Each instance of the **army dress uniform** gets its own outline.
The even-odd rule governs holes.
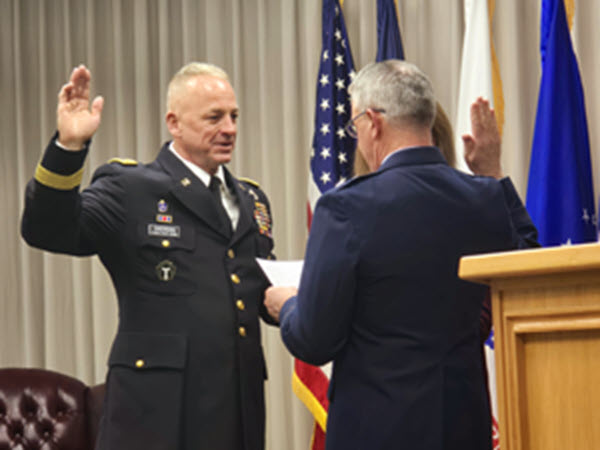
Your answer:
[[[144,166],[127,160],[110,163],[98,168],[89,187],[79,193],[83,164],[88,148],[78,152],[68,152],[57,147],[53,137],[26,191],[26,201],[22,224],[22,235],[30,245],[54,252],[76,255],[98,255],[111,276],[118,296],[119,310],[118,330],[109,356],[106,395],[100,433],[96,448],[105,450],[160,449],[260,450],[264,448],[264,384],[266,369],[260,340],[259,315],[269,323],[273,323],[262,303],[268,282],[255,261],[256,257],[271,258],[273,246],[270,209],[267,198],[256,184],[236,179],[224,168],[225,180],[239,206],[239,220],[233,232],[224,225],[209,189],[164,145],[155,161]]]

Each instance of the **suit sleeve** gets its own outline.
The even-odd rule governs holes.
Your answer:
[[[510,178],[506,177],[500,180],[500,184],[502,188],[506,205],[515,231],[514,244],[516,248],[522,249],[540,247],[537,238],[537,230],[519,196],[514,187]],[[488,290],[485,298],[482,304],[482,310],[480,316],[480,333],[482,345],[485,343],[490,333],[492,325],[490,292]]]
[[[335,195],[324,195],[319,201],[316,208],[308,241],[305,260],[298,295],[289,300],[283,307],[280,313],[281,331],[282,338],[289,351],[298,358],[311,364],[320,365],[335,358],[337,354],[344,346],[349,336],[355,295],[356,275],[359,257],[359,247],[354,228],[349,218],[342,198]]]
[[[97,253],[99,245],[103,238],[120,227],[119,220],[122,215],[121,199],[125,196],[116,182],[114,170],[107,165],[97,171],[91,186],[83,192],[79,192],[83,171],[83,167],[88,147],[78,152],[66,151],[56,146],[54,136],[37,168],[34,177],[26,186],[25,205],[21,223],[21,233],[26,242],[35,247],[54,252],[83,256]]]
[[[507,177],[500,180],[504,195],[505,201],[509,211],[512,222],[517,234],[517,248],[521,249],[539,247],[537,230],[519,196],[514,187],[510,178]]]

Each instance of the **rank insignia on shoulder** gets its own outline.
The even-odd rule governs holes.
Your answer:
[[[111,163],[117,163],[126,166],[136,166],[139,164],[136,160],[128,158],[124,158],[114,157],[116,158],[112,158],[108,161],[109,165]]]
[[[249,189],[248,192],[254,199],[256,201],[260,200],[259,199],[259,197],[253,189]]]
[[[257,224],[259,233],[264,235],[272,239],[271,218],[265,204],[261,202],[256,201],[254,205],[254,219]]]
[[[156,222],[163,223],[172,223],[173,219],[171,215],[161,214],[157,214],[156,217]]]

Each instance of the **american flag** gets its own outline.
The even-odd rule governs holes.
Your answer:
[[[351,177],[356,143],[345,131],[345,125],[351,118],[351,109],[348,88],[355,75],[354,66],[341,7],[338,0],[323,0],[322,29],[322,45],[316,91],[316,101],[315,124],[310,164],[311,172],[309,179],[307,212],[309,229],[312,219],[312,213],[320,195]],[[330,366],[316,367],[296,359],[292,383],[294,391],[315,417],[314,435],[311,444],[311,450],[324,450],[328,403],[327,394],[330,372]]]
[[[320,56],[320,64],[317,82],[315,124],[311,157],[311,175],[309,191],[310,213],[309,218],[312,217],[312,211],[320,194],[351,177],[356,141],[346,134],[344,127],[351,117],[351,107],[348,92],[348,87],[355,76],[354,65],[342,12],[338,0],[323,0],[322,39],[322,50]]]

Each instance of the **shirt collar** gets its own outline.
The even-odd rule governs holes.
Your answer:
[[[178,153],[174,147],[173,140],[169,145],[169,150],[187,167],[203,182],[206,187],[208,187],[210,183],[211,175],[203,169],[191,162],[185,159]],[[227,186],[225,179],[224,171],[222,165],[219,165],[217,171],[214,176],[216,176],[221,182],[223,186]]]

